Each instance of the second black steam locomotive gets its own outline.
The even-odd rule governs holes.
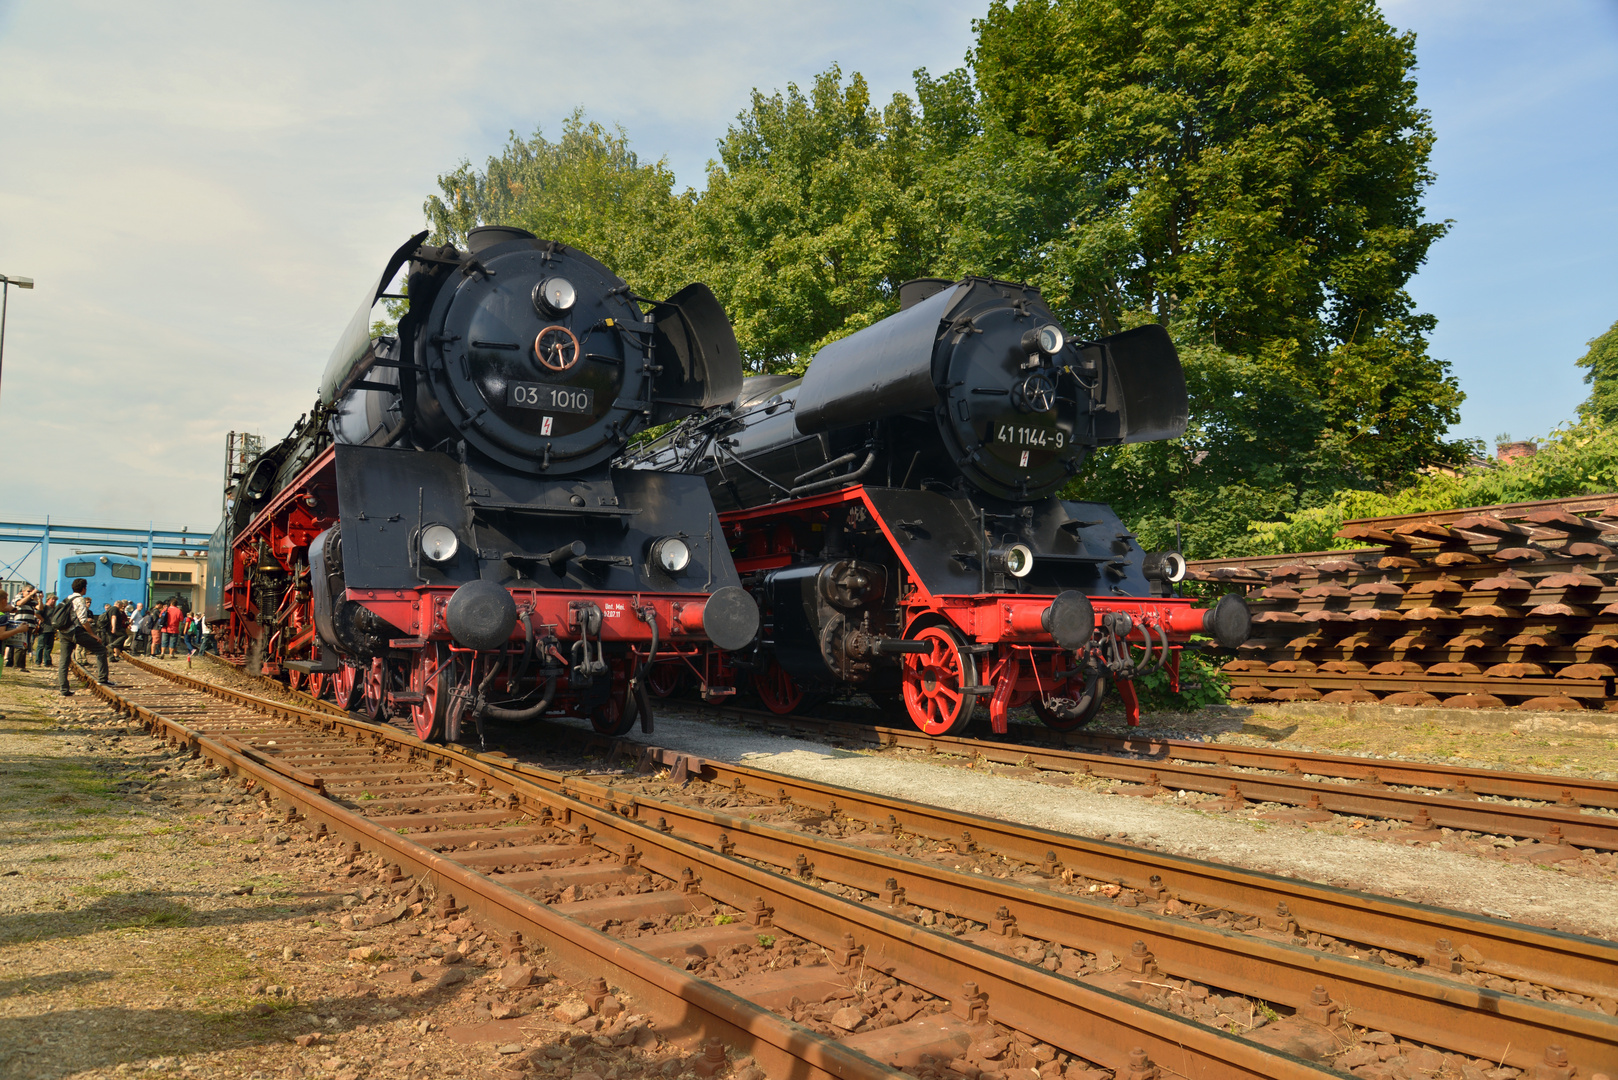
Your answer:
[[[1093,342],[1071,342],[1036,288],[982,277],[906,283],[899,313],[820,350],[801,377],[750,377],[731,407],[690,418],[632,459],[641,470],[702,475],[714,497],[742,579],[763,612],[761,640],[747,655],[759,693],[773,710],[787,713],[810,695],[850,687],[861,689],[934,735],[959,731],[983,702],[995,732],[1005,732],[1009,708],[1027,704],[1058,730],[1080,726],[1093,718],[1109,686],[1116,686],[1133,721],[1139,715],[1132,679],[1165,666],[1177,679],[1179,653],[1195,632],[1232,647],[1246,637],[1249,620],[1244,602],[1229,595],[1209,610],[1170,594],[1186,569],[1178,552],[1146,553],[1109,506],[1057,496],[1095,447],[1175,437],[1187,426],[1187,393],[1178,355],[1162,326],[1148,325]]]

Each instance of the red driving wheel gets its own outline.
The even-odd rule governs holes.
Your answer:
[[[323,673],[310,673],[307,678],[306,692],[311,696],[317,699],[324,697],[327,684],[327,676]]]
[[[913,633],[912,640],[928,642],[932,647],[928,653],[904,653],[902,693],[910,718],[922,732],[936,736],[955,734],[966,727],[975,708],[976,697],[963,692],[964,688],[977,685],[977,669],[975,659],[963,650],[964,642],[954,630],[946,626],[930,626]]]
[[[679,661],[652,664],[644,678],[645,684],[649,692],[657,698],[667,698],[677,691],[683,682],[684,668]]]
[[[375,658],[363,676],[363,694],[362,699],[364,712],[375,722],[386,723],[389,718],[387,698],[388,678],[385,662],[382,658]]]
[[[448,701],[453,684],[453,665],[447,647],[430,645],[417,652],[411,668],[410,690],[420,695],[420,700],[411,703],[411,716],[416,737],[427,742],[443,742],[445,735],[445,719],[448,709]]]
[[[287,685],[290,690],[300,690],[303,679],[302,673],[295,669],[287,668]]]
[[[804,692],[792,677],[773,657],[765,669],[754,678],[755,688],[767,708],[778,716],[792,713],[804,700]]]
[[[344,663],[331,677],[334,703],[340,708],[346,711],[354,708],[358,697],[363,690],[363,680],[356,668]]]

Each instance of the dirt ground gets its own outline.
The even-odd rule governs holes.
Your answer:
[[[629,1006],[609,1027],[589,1013],[577,988],[548,970],[543,955],[512,958],[465,919],[438,917],[433,898],[380,879],[377,865],[276,819],[205,764],[174,753],[118,719],[87,693],[58,698],[43,672],[6,670],[0,682],[0,978],[0,1077],[33,1080],[129,1076],[220,1078],[320,1077],[328,1080],[565,1077],[600,1080],[687,1075],[698,1054],[664,1040]],[[420,897],[423,911],[365,930],[355,925]],[[729,1076],[761,1080],[763,1074],[746,1059],[731,1061]]]
[[[1116,735],[1135,731],[1177,737],[1364,756],[1376,756],[1513,770],[1563,773],[1597,779],[1618,780],[1618,714],[1592,712],[1562,713],[1324,706],[1303,704],[1238,706],[1144,716],[1140,728],[1129,729],[1121,712],[1103,713],[1092,729]]]

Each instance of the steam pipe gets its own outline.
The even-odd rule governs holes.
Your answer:
[[[818,466],[796,477],[793,482],[795,486],[801,485],[813,479],[857,460],[857,452],[849,452],[837,458],[829,460]]]
[[[795,487],[790,492],[790,496],[796,498],[842,486],[850,482],[860,480],[870,470],[876,461],[877,453],[874,445],[869,451],[863,463],[853,472]]]

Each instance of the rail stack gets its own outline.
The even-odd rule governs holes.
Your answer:
[[[1252,636],[1223,667],[1238,701],[1311,701],[1419,706],[1618,711],[1618,493],[1349,521],[1335,536],[1368,546],[1351,549],[1191,563],[1189,579],[1246,589],[1254,612]]]

